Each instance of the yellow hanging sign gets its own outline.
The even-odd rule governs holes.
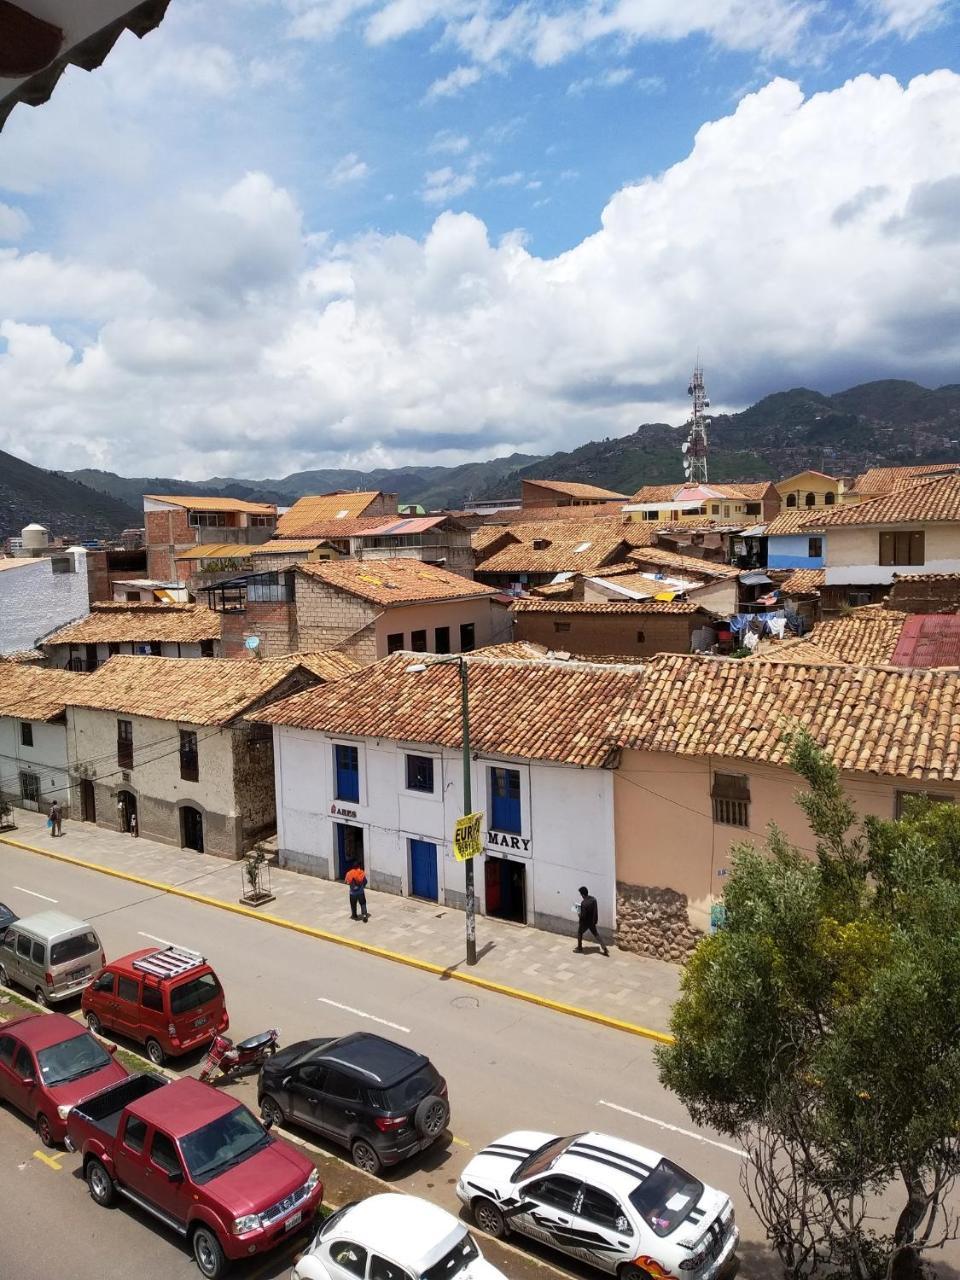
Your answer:
[[[453,840],[453,850],[455,857],[458,861],[465,861],[475,857],[482,853],[483,845],[481,836],[482,814],[478,812],[464,816],[457,820]]]

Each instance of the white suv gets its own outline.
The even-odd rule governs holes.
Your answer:
[[[692,1280],[716,1280],[732,1263],[739,1238],[730,1197],[703,1184],[671,1161],[639,1145],[595,1132],[562,1137],[540,1132],[522,1131],[509,1134],[483,1150],[468,1163],[457,1185],[457,1194],[481,1229],[498,1238],[512,1231],[529,1236],[621,1280],[661,1280],[669,1276],[690,1276]]]

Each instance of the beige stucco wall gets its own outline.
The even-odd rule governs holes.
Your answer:
[[[824,507],[826,493],[833,493],[836,504],[839,504],[839,496],[841,492],[841,484],[839,480],[807,471],[799,473],[776,484],[775,487],[781,498],[783,507],[787,507],[787,499],[792,494],[796,500],[795,505],[800,508],[805,508],[807,494],[812,492],[816,498],[815,507]]]
[[[804,816],[794,799],[801,782],[792,771],[732,759],[696,757],[626,751],[614,778],[617,880],[632,885],[672,889],[687,896],[690,922],[702,930],[709,926],[710,905],[722,894],[725,877],[729,873],[731,848],[747,839],[761,844],[770,823],[774,821],[795,845],[813,854],[813,839]],[[858,814],[894,818],[897,791],[922,791],[922,784],[906,780],[881,779],[863,775],[844,775],[844,786]],[[750,788],[749,831],[712,822],[711,784],[714,772],[747,774]],[[960,786],[931,782],[929,790],[960,796]]]
[[[879,527],[830,527],[825,538],[825,567],[830,567],[879,564]],[[890,529],[923,529],[925,536],[925,562],[959,560],[960,556],[960,524],[937,523],[933,524],[914,524],[899,526],[886,526]]]
[[[233,738],[232,729],[164,721],[82,708],[68,708],[67,737],[73,778],[88,777],[94,782],[98,826],[118,830],[117,792],[128,789],[137,797],[139,835],[179,846],[181,842],[179,808],[188,803],[204,814],[205,851],[234,856],[242,843],[234,787]],[[179,729],[194,729],[198,737],[199,781],[193,782],[180,779]],[[130,781],[125,781],[117,762],[117,719],[133,721],[133,768],[127,771]],[[73,798],[79,814],[79,794]]]
[[[450,627],[450,652],[460,652],[460,624],[473,623],[475,628],[475,648],[512,640],[512,631],[508,611],[487,596],[465,600],[390,608],[381,614],[375,625],[378,658],[386,656],[388,634],[403,634],[403,649],[411,648],[411,632],[419,630],[427,630],[427,652],[436,652],[435,633],[437,627]]]
[[[727,579],[710,581],[701,587],[693,588],[687,593],[687,597],[691,602],[724,616],[736,613],[738,608],[738,578],[727,578]]]

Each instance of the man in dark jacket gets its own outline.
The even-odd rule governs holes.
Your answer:
[[[367,885],[367,878],[359,863],[355,862],[345,876],[345,881],[348,885],[351,916],[355,921],[360,917],[365,924],[369,920],[368,912],[365,894],[365,889]]]
[[[590,895],[586,886],[580,886],[581,903],[579,905],[579,917],[576,952],[583,952],[582,940],[586,933],[590,933],[600,946],[603,955],[608,957],[609,953],[597,930],[598,916],[598,905],[596,899]]]

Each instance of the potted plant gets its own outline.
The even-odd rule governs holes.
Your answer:
[[[260,848],[255,848],[245,856],[242,874],[243,892],[240,900],[243,905],[258,906],[275,899],[270,888],[267,854]]]

